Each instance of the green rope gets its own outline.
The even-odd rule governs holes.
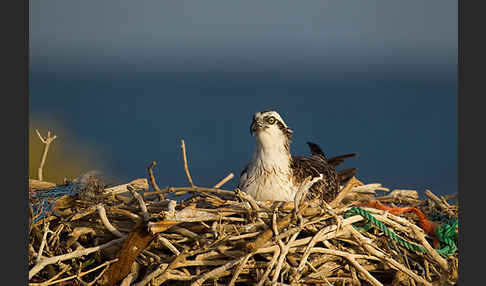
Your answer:
[[[446,245],[440,249],[435,249],[439,254],[445,257],[452,256],[458,248],[453,240],[457,237],[456,229],[458,225],[458,220],[456,219],[450,224],[445,224],[437,227],[436,236],[439,241],[442,245]]]
[[[388,237],[392,239],[402,246],[409,250],[424,253],[428,251],[422,246],[411,243],[402,238],[386,227],[382,222],[378,220],[369,212],[359,207],[352,207],[346,212],[345,216],[347,217],[358,214],[367,220],[367,224],[363,225],[352,226],[358,230],[367,232],[371,228],[370,225],[376,226]],[[450,225],[448,224],[438,226],[436,235],[441,245],[445,245],[443,248],[435,250],[441,255],[447,257],[453,255],[457,248],[453,240],[457,235],[456,228],[458,224],[457,220]]]
[[[357,207],[351,207],[350,214],[359,214],[381,230],[388,237],[392,239],[402,246],[409,250],[424,253],[426,253],[426,249],[422,246],[417,245],[409,242],[397,235],[392,231],[386,227],[383,223],[375,218],[372,214],[365,210],[361,208]]]
[[[367,232],[372,228],[374,227],[373,222],[372,224],[371,220],[366,219],[363,221],[356,222],[352,224],[354,229],[358,230],[360,232]],[[355,207],[353,207],[344,213],[344,218],[346,218],[359,214],[357,211],[358,210],[352,209]]]

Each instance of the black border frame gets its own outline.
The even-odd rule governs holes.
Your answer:
[[[4,112],[0,113],[4,125],[2,132],[3,154],[7,159],[2,162],[2,167],[6,169],[2,174],[2,190],[3,194],[1,207],[3,256],[2,260],[4,272],[2,285],[28,285],[28,248],[28,191],[28,126],[29,104],[28,100],[29,90],[29,64],[28,60],[29,52],[28,42],[29,22],[29,15],[28,0],[20,1],[4,1],[0,7],[2,22],[0,26],[2,38],[1,53],[2,57],[1,66],[3,76],[0,85]]]
[[[459,237],[459,280],[461,285],[484,285],[484,262],[474,260],[481,259],[484,240],[480,230],[483,224],[481,211],[484,207],[483,191],[482,182],[484,169],[482,166],[485,162],[483,149],[486,143],[482,137],[483,130],[481,117],[484,113],[481,99],[484,94],[484,83],[482,71],[485,62],[484,57],[485,46],[483,42],[484,11],[481,7],[482,1],[468,1],[458,0],[458,143],[458,184],[460,197],[459,202],[459,222],[460,226]]]
[[[28,187],[28,164],[29,72],[29,48],[28,44],[29,34],[29,1],[3,1],[2,19],[7,19],[2,26],[5,39],[2,47],[3,63],[2,67],[4,76],[1,87],[4,95],[4,105],[7,112],[1,113],[6,127],[2,142],[7,144],[3,149],[9,160],[1,165],[7,169],[4,176],[2,212],[4,235],[2,235],[3,245],[8,246],[4,255],[9,259],[1,259],[6,264],[3,269],[11,271],[4,279],[15,279],[17,283],[8,283],[12,285],[28,282],[27,255],[26,243],[28,239],[28,215],[27,208],[28,196],[26,191]],[[482,169],[480,163],[484,162],[481,150],[486,144],[479,138],[482,132],[481,116],[483,105],[472,100],[479,99],[484,95],[481,70],[484,62],[484,45],[480,44],[485,24],[477,22],[484,18],[480,1],[468,1],[465,6],[462,0],[458,0],[458,150],[458,178],[460,197],[460,220],[461,230],[459,236],[459,254],[460,258],[459,271],[460,284],[474,285],[474,277],[482,272],[483,264],[473,261],[474,254],[481,248],[482,234],[472,235],[474,229],[480,230],[482,216],[479,211],[483,208],[483,200],[479,198],[483,191],[480,184]],[[479,241],[468,241],[467,245],[464,241],[475,237]]]

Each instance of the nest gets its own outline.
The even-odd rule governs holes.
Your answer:
[[[51,200],[52,208],[46,212],[39,212],[37,207],[43,197],[31,195],[32,213],[29,238],[29,285],[286,285],[456,285],[458,260],[456,246],[458,205],[447,202],[458,196],[438,197],[428,190],[425,200],[419,200],[416,191],[396,190],[389,192],[379,184],[364,184],[354,177],[343,186],[337,198],[331,202],[258,202],[238,190],[224,190],[219,188],[231,178],[232,174],[212,188],[197,187],[193,183],[188,170],[184,151],[184,160],[190,187],[159,189],[152,174],[153,162],[149,167],[149,178],[155,191],[148,192],[148,179],[138,179],[126,184],[109,188],[100,184],[81,184],[69,181],[63,186],[35,187],[39,182],[31,181],[31,194],[40,194],[76,185],[75,193],[63,194],[58,192]],[[441,231],[445,229],[451,235],[446,239]]]

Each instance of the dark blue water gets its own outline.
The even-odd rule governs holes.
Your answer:
[[[102,166],[92,166],[112,174],[119,183],[147,175],[146,168],[153,159],[159,163],[155,170],[159,186],[188,186],[183,167],[180,145],[180,138],[186,142],[191,173],[195,184],[203,186],[211,186],[232,171],[237,176],[252,154],[255,140],[248,132],[253,113],[270,108],[276,109],[294,131],[291,149],[293,154],[309,154],[306,141],[319,143],[328,156],[357,152],[359,157],[348,160],[343,167],[358,167],[357,177],[366,183],[381,183],[388,188],[415,189],[422,192],[427,188],[438,194],[457,192],[457,92],[454,71],[448,72],[449,76],[421,78],[412,74],[349,73],[343,77],[315,72],[300,73],[258,72],[198,72],[176,73],[136,72],[86,73],[73,70],[66,72],[44,69],[33,69],[31,82],[30,118],[48,118],[62,123],[73,135],[64,142],[74,142],[87,148],[95,148],[101,155]],[[237,182],[236,177],[224,186],[231,189]]]

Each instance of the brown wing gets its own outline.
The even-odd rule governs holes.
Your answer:
[[[339,185],[344,183],[356,173],[357,169],[356,168],[352,168],[336,171],[336,167],[342,163],[346,158],[355,157],[355,153],[346,154],[327,159],[321,148],[316,144],[311,142],[307,142],[312,155],[311,157],[297,156],[292,157],[292,167],[295,181],[299,184],[302,180],[308,176],[316,177],[323,173],[323,180],[318,182],[312,186],[307,195],[307,199],[311,199],[318,197],[328,202],[332,201],[337,195],[339,191]]]
[[[348,158],[355,157],[357,153],[350,153],[333,157],[327,160],[327,158],[322,150],[319,145],[312,142],[307,142],[311,152],[313,158],[317,157],[323,157],[334,170],[338,166],[343,163],[344,160]],[[356,172],[358,168],[349,168],[342,170],[336,170],[337,175],[338,177],[338,181],[340,185],[345,184]]]
[[[327,162],[323,157],[318,157],[314,156],[310,157],[296,156],[292,158],[291,168],[293,169],[294,181],[299,185],[307,176],[316,177],[323,173],[323,179],[312,186],[307,194],[307,199],[311,200],[317,197],[328,202],[332,201],[337,195],[339,187],[338,177],[334,169]]]
[[[323,151],[320,147],[320,146],[312,142],[307,142],[308,145],[310,149],[312,156],[321,156],[326,160],[327,160],[328,164],[335,168],[342,163],[345,159],[349,158],[357,156],[356,155],[356,153],[351,153],[338,156],[327,159]]]
[[[330,158],[328,161],[329,164],[335,168],[342,163],[343,163],[344,160],[348,158],[355,157],[356,155],[356,153],[349,153],[351,154],[346,154]]]
[[[336,171],[338,178],[339,184],[341,185],[345,185],[349,179],[350,179],[354,176],[357,171],[357,168],[347,168],[349,169],[338,170]]]

